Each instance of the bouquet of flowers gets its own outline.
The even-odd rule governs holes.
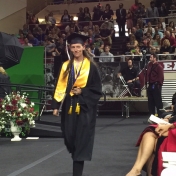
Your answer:
[[[30,101],[29,100],[26,93],[20,94],[20,92],[12,92],[11,94],[7,95],[6,95],[4,99],[0,99],[0,131],[5,131],[5,126],[10,124],[11,123],[12,123],[20,129],[24,128],[22,135],[25,135],[25,132],[28,132],[30,129],[30,127],[35,125],[35,123],[34,119],[37,115],[38,113],[34,111],[34,103]]]

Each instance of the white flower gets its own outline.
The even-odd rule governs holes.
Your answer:
[[[26,104],[25,103],[21,103],[21,107],[24,108],[26,107]]]
[[[2,108],[5,108],[5,105],[2,105]]]
[[[31,106],[34,106],[34,104],[35,103],[31,102]]]
[[[20,116],[23,116],[23,114],[20,114]]]
[[[30,120],[29,123],[31,126],[35,127],[35,121],[34,120]]]

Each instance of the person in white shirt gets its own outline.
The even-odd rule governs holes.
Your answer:
[[[81,35],[88,36],[88,27],[86,26],[84,26],[83,31],[82,30]]]
[[[30,42],[29,44],[28,38],[25,38],[24,40],[24,44],[21,44],[25,47],[33,47],[33,46]]]
[[[101,57],[99,58],[99,62],[114,62],[114,58],[112,53],[108,52],[110,51],[110,46],[106,45],[104,50],[106,51],[104,52],[102,52],[100,56],[111,56],[109,57]]]

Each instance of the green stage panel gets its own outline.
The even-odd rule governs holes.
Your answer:
[[[23,84],[40,85],[44,85],[44,47],[27,47],[29,48],[24,48],[24,50],[20,63],[6,70],[8,74],[10,77],[11,83],[18,84]]]
[[[20,63],[6,70],[10,78],[11,83],[14,84],[23,84],[38,85],[43,86],[45,85],[44,78],[44,47],[27,47],[29,48],[24,48],[24,50]],[[36,92],[26,92],[29,93],[29,97],[37,98],[37,94],[38,95]],[[37,102],[40,100],[36,99],[31,101],[35,102]]]

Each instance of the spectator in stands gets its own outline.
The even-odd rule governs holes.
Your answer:
[[[113,21],[113,17],[114,13],[111,9],[110,5],[108,4],[106,4],[105,9],[105,10],[102,14],[101,19],[104,20],[107,18],[107,19],[111,21],[112,19]]]
[[[130,48],[133,49],[135,49],[138,45],[138,40],[137,42],[136,38],[134,34],[130,34],[129,37]]]
[[[91,20],[90,22],[89,20],[88,29],[94,30],[94,26]]]
[[[160,49],[160,54],[170,54],[172,51],[172,47],[171,49],[170,43],[168,39],[165,39],[162,44],[161,48]],[[171,57],[166,55],[161,57],[162,60],[166,60],[171,59]]]
[[[49,18],[49,22],[50,20],[51,24],[56,24],[56,20],[53,16],[53,13],[51,11],[48,16]]]
[[[25,24],[23,26],[22,34],[23,32],[24,36],[27,36],[29,31],[28,26],[29,25]]]
[[[139,47],[138,46],[134,48],[134,49],[130,51],[132,55],[140,55],[140,56],[135,56],[134,56],[133,60],[136,61],[140,61],[141,59],[141,57],[139,57],[142,56],[142,52],[141,52]]]
[[[158,51],[160,51],[161,43],[160,35],[159,34],[155,34],[153,38],[150,42],[150,48],[154,49],[152,48],[154,48]]]
[[[164,35],[165,29],[163,27],[162,23],[160,22],[158,22],[157,27],[158,27],[158,31],[163,33]]]
[[[51,22],[49,20],[49,16],[47,14],[45,17],[45,20],[40,23],[43,24],[51,24]]]
[[[108,25],[106,25],[108,24],[104,25],[102,29],[100,31],[100,36],[104,43],[109,44],[107,45],[112,45],[112,43],[111,34],[112,34],[111,30],[108,29]]]
[[[38,33],[34,36],[37,38],[40,43],[42,43],[44,40],[45,35],[44,30],[43,32],[41,28],[39,32],[40,33]]]
[[[95,25],[94,29],[93,33],[94,31],[94,35],[99,35],[100,33],[99,26],[97,25]]]
[[[94,56],[100,56],[100,52],[98,46],[97,48],[93,42],[91,45],[90,43],[90,49],[92,54],[94,54]]]
[[[56,55],[55,51],[56,53],[55,49],[56,51],[56,47],[55,43],[52,43],[51,40],[53,39],[48,37],[46,43],[48,44],[45,46],[46,50],[46,55],[49,56],[54,56]]]
[[[137,24],[141,27],[139,28],[143,29],[145,24],[143,20],[141,19],[143,18],[139,18],[138,20],[137,18]]]
[[[153,27],[152,26],[151,22],[148,22],[148,24],[144,29],[144,34],[148,33],[147,32],[151,33],[151,35],[155,32]]]
[[[102,44],[99,48],[99,50],[100,54],[104,52],[104,43],[102,43]]]
[[[163,37],[163,33],[159,31],[158,26],[155,27],[155,31],[152,35],[152,39],[157,33],[160,37],[161,40]]]
[[[153,1],[150,2],[150,7],[147,8],[146,13],[146,17],[149,18],[155,18],[159,17],[159,15],[157,7],[155,7],[155,2]],[[155,23],[159,20],[155,19],[149,19],[149,21],[153,24],[157,24]]]
[[[172,32],[172,34],[173,32],[175,37],[176,30],[175,29],[175,25],[173,21],[170,21],[169,24],[168,28],[169,27],[170,27]]]
[[[129,8],[127,15],[126,16],[126,20],[127,24],[128,34],[130,34],[133,27],[132,13],[130,9]]]
[[[33,29],[33,34],[36,38],[37,33],[38,35],[41,30],[42,30],[37,23],[36,25],[35,23],[35,27]]]
[[[69,14],[68,15],[68,10],[64,10],[64,13],[61,18],[61,22],[70,22],[71,20],[71,18]]]
[[[136,27],[136,31],[134,35],[135,35],[136,39],[139,43],[142,41],[143,35],[143,31],[139,24],[137,23]]]
[[[164,17],[168,16],[168,11],[166,6],[165,3],[162,3],[161,7],[158,8],[159,15],[160,17]]]
[[[59,38],[55,31],[54,27],[50,32],[50,34],[48,36],[54,40]]]
[[[106,45],[104,49],[104,52],[101,53],[100,56],[109,56],[111,57],[106,57],[102,58],[104,57],[99,58],[99,62],[114,62],[114,58],[112,53],[110,53],[110,46]]]
[[[159,22],[161,22],[163,27],[164,31],[166,30],[166,24],[164,18],[159,18]]]
[[[145,11],[142,6],[142,3],[138,3],[138,7],[135,12],[134,14],[136,19],[143,18],[145,18],[146,14]]]
[[[100,20],[102,15],[101,6],[100,5],[96,5],[98,6],[94,7],[93,11],[93,15],[92,20],[95,21],[99,21]]]
[[[169,31],[171,36],[174,38],[175,38],[175,33],[174,33],[172,28],[168,26],[166,27],[166,31]]]
[[[25,47],[33,47],[33,45],[29,43],[27,36],[25,39],[24,37],[24,43],[22,45]]]
[[[79,33],[82,28],[79,24],[79,21],[76,21],[74,25],[74,31],[77,33]]]
[[[93,29],[89,29],[88,31],[89,41],[90,45],[92,43],[94,43],[94,38],[95,36],[92,30]]]
[[[81,22],[79,21],[84,21],[84,15],[83,8],[81,6],[79,9],[79,13],[77,13],[78,21]]]
[[[107,26],[108,29],[112,31],[113,29],[114,31],[114,26],[112,22],[111,22],[106,18],[104,23],[102,23],[102,26],[101,24],[100,29],[103,29],[105,25],[106,26]]]
[[[141,96],[140,81],[139,83],[138,71],[133,65],[133,60],[131,59],[130,58],[127,62],[128,66],[125,68],[120,70],[120,71],[117,76],[120,77],[118,76],[123,76],[125,80],[132,95],[137,96]],[[136,91],[135,92],[135,87],[138,90]]]
[[[49,35],[49,33],[51,29],[51,24],[46,24],[46,27],[44,31],[46,35]]]
[[[99,48],[98,49],[103,45],[104,45],[104,43],[101,38],[100,35],[95,35],[94,40],[94,44],[95,48]]]
[[[125,36],[125,30],[126,16],[126,9],[123,8],[123,4],[121,2],[119,5],[119,9],[116,10],[116,15],[117,19],[116,20],[118,24],[119,30],[119,36]]]
[[[88,35],[88,27],[86,26],[84,26],[83,31],[82,30],[81,35],[89,36]]]
[[[95,55],[92,53],[91,48],[88,44],[86,47],[86,49],[87,53],[92,60],[94,60]]]
[[[169,31],[165,31],[165,36],[161,41],[161,45],[163,45],[163,41],[166,39],[168,39],[170,43],[171,46],[174,46],[175,44],[175,38],[171,36],[170,32]]]
[[[34,46],[39,46],[40,43],[37,38],[36,38],[31,34],[29,34],[28,37],[29,43],[33,45]]]
[[[127,55],[131,55],[131,49],[130,42],[128,42],[127,41],[126,46],[124,50],[124,53]]]
[[[133,25],[136,26],[137,20],[135,14],[139,6],[138,7],[139,3],[139,0],[135,0],[135,2],[131,7],[132,17],[133,21]]]
[[[20,37],[18,39],[21,45],[25,44],[24,43],[24,34],[22,33],[20,33]]]
[[[39,24],[38,18],[34,15],[32,15],[29,20],[29,24]]]
[[[84,9],[84,21],[91,21],[91,15],[89,11],[89,9],[90,8],[86,7]]]

